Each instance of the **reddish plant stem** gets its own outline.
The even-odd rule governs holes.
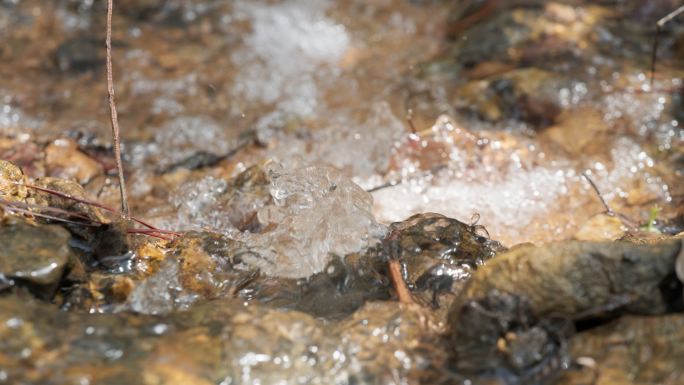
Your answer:
[[[97,207],[110,212],[118,213],[118,211],[105,205],[101,204],[97,202],[81,198],[76,197],[51,189],[30,184],[26,184],[16,183],[18,185],[24,186],[28,188],[33,189],[44,192],[67,199],[75,201],[79,203],[83,203],[92,206]]]
[[[397,294],[400,303],[415,303],[405,282],[402,276],[400,263],[396,260],[390,260],[389,264],[389,268],[390,276]]]
[[[162,234],[159,232],[154,230],[146,229],[129,229],[125,231],[130,234],[140,234],[148,236],[150,236],[169,241],[171,241],[174,239],[175,235],[169,236]]]
[[[114,149],[121,197],[121,213],[125,219],[129,219],[129,209],[122,163],[121,157],[120,140],[120,131],[118,123],[118,119],[115,102],[115,97],[113,81],[111,38],[113,5],[113,0],[107,0],[107,7],[106,36],[106,59],[107,87],[109,106],[111,117],[111,122],[114,145]]]
[[[0,199],[0,208],[8,212],[23,214],[29,216],[37,217],[60,222],[81,226],[98,226],[104,224],[80,214],[47,206],[33,205],[17,202],[11,202]],[[134,234],[139,234],[159,238],[164,240],[171,241],[181,233],[165,230],[143,229],[127,229],[125,233]],[[92,222],[91,223],[83,222],[78,222],[68,219],[35,211],[36,210],[43,210],[47,212],[64,215]]]
[[[82,223],[85,225],[102,225],[102,222],[90,218],[85,215],[78,213],[60,209],[54,207],[31,204],[20,202],[12,202],[0,199],[0,205],[8,206],[11,208],[18,208],[26,210],[30,212],[36,212],[36,210],[41,213],[50,213],[62,215],[72,218],[79,219],[83,220],[91,223]]]
[[[42,187],[29,184],[14,183],[25,187],[41,191],[57,196],[77,202],[100,208],[107,211],[118,214],[121,213],[117,210],[97,202],[81,198],[79,198],[51,189]],[[140,219],[134,217],[130,217],[129,219],[150,229],[156,232],[172,234],[176,236],[180,235],[181,233],[169,230],[160,229]]]
[[[0,203],[0,206],[4,208],[4,210],[16,213],[20,213],[29,216],[39,217],[60,222],[72,224],[82,226],[95,226],[94,224],[71,221],[71,220],[58,217],[33,211],[16,206],[12,205],[8,205]]]

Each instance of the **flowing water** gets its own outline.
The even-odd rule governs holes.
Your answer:
[[[617,231],[647,223],[653,208],[658,207],[657,224],[681,232],[684,160],[683,23],[675,21],[665,29],[660,45],[658,71],[652,85],[648,75],[654,21],[678,6],[675,1],[555,2],[522,1],[514,6],[492,0],[493,11],[476,1],[343,0],[221,1],[216,0],[116,1],[113,37],[114,73],[129,193],[134,214],[162,228],[177,231],[209,231],[223,234],[249,250],[240,263],[269,277],[293,280],[324,272],[337,256],[367,252],[392,234],[389,225],[417,213],[432,212],[486,227],[489,237],[505,245],[570,240],[605,208],[584,173],[591,178],[612,210],[627,218]],[[116,207],[118,202],[104,81],[104,3],[87,0],[0,0],[0,158],[16,162],[30,178],[53,176],[77,180],[91,199]],[[432,340],[444,327],[443,315],[403,309],[386,321],[398,323],[395,330],[386,325],[349,334],[358,323],[324,325],[305,315],[282,321],[303,327],[284,335],[293,340],[312,331],[314,341],[300,353],[272,352],[190,363],[188,370],[176,372],[169,363],[129,361],[154,368],[149,384],[175,383],[209,365],[222,366],[209,377],[223,376],[221,384],[276,383],[275,368],[303,376],[292,383],[414,383],[414,368],[427,372],[443,357],[429,358],[412,334],[391,348],[397,373],[357,370],[377,357],[348,360],[363,348],[363,332],[404,338],[402,322],[421,324]],[[126,306],[93,306],[91,311],[159,314],[188,309],[201,297],[182,280],[183,261],[165,260],[134,289]],[[193,331],[223,316],[212,312],[201,321],[160,320],[159,325],[172,325],[173,339],[193,338]],[[260,332],[244,329],[242,317],[278,317],[280,313],[245,308],[233,315],[242,341]],[[215,289],[234,278],[212,275],[207,278]],[[232,325],[214,330],[224,343],[240,345],[225,335]],[[304,366],[286,361],[299,354],[313,361]],[[50,314],[61,322],[87,323],[88,317],[70,320]],[[230,378],[229,367],[242,372],[240,379]],[[149,349],[167,352],[163,340]],[[135,323],[121,316],[105,322]],[[219,350],[259,349],[224,345]],[[0,384],[10,373],[0,366]],[[205,383],[201,374],[186,383]],[[415,344],[406,352],[397,347],[405,343]]]

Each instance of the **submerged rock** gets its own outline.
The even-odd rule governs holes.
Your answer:
[[[47,299],[51,297],[61,278],[72,253],[69,244],[70,236],[69,232],[59,226],[49,225],[34,225],[21,218],[9,217],[2,220],[0,224],[0,290],[2,290],[3,280],[7,286],[27,286],[31,291],[40,296]]]
[[[236,231],[259,232],[264,225],[258,221],[257,214],[258,210],[273,202],[269,189],[270,181],[264,169],[255,165],[242,172],[230,180],[224,180],[209,176],[197,181],[187,182],[171,195],[170,200],[178,211],[174,214],[175,224],[174,228],[183,229],[207,229],[218,232],[229,233]]]
[[[92,37],[80,36],[65,40],[58,46],[54,54],[54,60],[57,68],[63,72],[70,72],[77,73],[95,70],[104,64],[103,46],[101,41]]]
[[[186,309],[196,301],[235,297],[240,289],[253,280],[258,273],[253,267],[242,263],[241,256],[250,251],[241,244],[220,234],[205,232],[189,232],[168,245],[166,258],[158,263],[154,274],[139,282],[127,300],[127,308],[139,313],[148,314],[166,314],[176,310]]]
[[[289,171],[278,165],[272,165],[269,170],[270,190],[274,203],[259,210],[258,215],[259,222],[263,224],[264,230],[259,233],[245,236],[245,242],[251,245],[262,258],[252,258],[245,255],[245,261],[259,268],[267,275],[295,278],[307,277],[323,270],[329,261],[331,254],[344,255],[361,251],[378,242],[385,234],[385,228],[377,223],[372,213],[372,196],[335,169],[326,167],[304,167]]]
[[[597,6],[575,7],[568,4],[537,2],[533,1],[529,4],[509,7],[506,3],[498,1],[487,1],[474,3],[465,3],[473,7],[465,10],[461,3],[455,6],[451,18],[453,22],[447,29],[452,38],[458,38],[458,60],[466,65],[489,61],[522,63],[521,64],[533,63],[550,67],[559,62],[566,63],[576,57],[591,51],[593,47],[597,25],[604,23],[611,14],[609,9]]]
[[[567,85],[568,81],[544,70],[530,68],[510,70],[500,75],[481,80],[472,81],[459,88],[454,95],[454,104],[457,108],[475,113],[482,119],[492,122],[508,119],[515,119],[524,121],[537,128],[542,128],[554,123],[561,110],[561,102],[557,91]]]
[[[343,323],[325,324],[304,313],[293,311],[278,311],[255,305],[244,306],[241,300],[223,300],[197,305],[187,311],[167,316],[68,313],[14,296],[0,298],[0,358],[6,380],[10,383],[78,383],[87,381],[92,384],[211,384],[224,383],[257,384],[308,384],[391,383],[398,378],[421,378],[441,367],[437,352],[431,349],[439,343],[439,323],[430,313],[416,306],[405,306],[394,302],[368,304]]]

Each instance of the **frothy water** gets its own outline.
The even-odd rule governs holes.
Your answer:
[[[449,6],[432,2],[387,1],[360,6],[357,2],[287,0],[279,1],[194,2],[180,8],[181,24],[203,39],[180,39],[169,30],[167,48],[154,46],[150,28],[143,21],[122,34],[128,43],[116,48],[119,97],[124,138],[133,137],[124,144],[134,199],[157,195],[138,213],[169,229],[211,229],[255,243],[267,254],[312,259],[307,271],[318,271],[330,252],[345,253],[361,249],[377,238],[378,228],[422,211],[438,212],[467,222],[476,212],[493,237],[509,244],[570,238],[583,221],[604,209],[581,174],[588,171],[610,205],[640,219],[651,204],[669,204],[677,194],[672,170],[663,171],[659,164],[681,145],[684,135],[679,123],[672,114],[672,94],[660,91],[681,86],[681,81],[660,77],[650,89],[647,75],[632,64],[593,51],[588,65],[579,59],[565,63],[566,73],[554,73],[540,63],[534,68],[529,62],[505,74],[473,78],[459,65],[458,44],[443,38]],[[477,108],[486,108],[488,99],[473,103],[457,91],[472,83],[490,84],[499,81],[510,90],[553,102],[569,117],[590,110],[599,118],[568,122],[554,116],[549,118],[558,138],[511,113],[494,122],[482,119]],[[41,113],[41,103],[20,103],[29,92],[10,82],[0,93],[0,132],[11,136],[37,128],[42,132],[54,128],[44,120],[55,116],[69,128],[109,130],[108,122],[95,122],[75,109],[89,100],[64,96],[64,111]],[[270,186],[271,204],[242,197],[238,205],[221,201],[230,188],[228,178],[253,165],[270,161],[283,165]],[[243,134],[254,135],[260,145],[218,165],[169,176],[163,174],[185,160],[203,152],[221,156],[234,150]],[[261,224],[277,224],[271,234],[241,234],[228,211],[257,212]],[[332,184],[345,186],[319,197],[311,208],[284,198],[277,184],[287,180],[298,198],[322,192]],[[72,32],[88,27],[89,5],[82,15],[61,6],[63,29]],[[602,145],[585,150],[575,146],[567,133],[576,129]],[[64,75],[54,87],[67,95],[77,84],[77,76]],[[407,108],[415,109],[415,134],[406,120]],[[515,111],[517,100],[505,101],[496,108]],[[361,190],[393,184],[364,197]],[[63,18],[68,14],[86,23],[80,26]],[[578,34],[573,42],[594,44]],[[89,124],[71,122],[75,115]]]
[[[244,39],[244,44],[250,49],[240,50],[232,54],[233,60],[239,69],[232,93],[236,99],[276,105],[278,113],[288,116],[311,116],[319,107],[319,101],[322,97],[320,87],[336,75],[335,65],[343,56],[350,44],[350,38],[344,26],[325,16],[328,1],[301,1],[297,0],[268,5],[261,3],[241,2],[236,3],[236,20],[247,19],[251,22],[252,33]]]

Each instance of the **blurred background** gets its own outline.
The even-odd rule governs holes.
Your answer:
[[[655,21],[678,7],[678,1],[595,1],[477,0],[469,1],[371,0],[309,1],[122,0],[114,2],[114,77],[133,212],[169,229],[213,228],[224,232],[235,225],[215,219],[222,210],[207,204],[216,196],[217,180],[233,177],[251,166],[274,160],[287,170],[310,165],[333,166],[374,195],[373,214],[382,223],[400,220],[416,212],[433,211],[468,221],[476,212],[493,237],[508,244],[569,238],[604,208],[581,173],[588,172],[612,208],[640,222],[646,221],[652,208],[658,206],[660,224],[681,228],[683,149],[682,79],[684,72],[684,21],[675,19],[663,29],[658,54],[658,69],[652,87],[649,80]],[[105,2],[88,0],[3,0],[0,4],[0,157],[17,163],[31,176],[53,175],[78,180],[95,199],[118,206],[111,149],[104,72]]]

